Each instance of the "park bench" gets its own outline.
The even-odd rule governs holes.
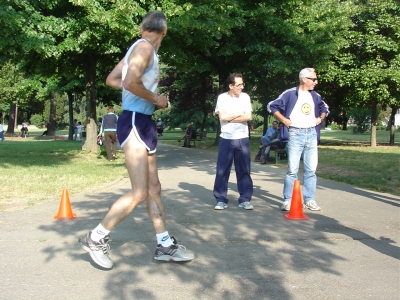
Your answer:
[[[193,138],[193,136],[190,140],[190,143],[193,143],[193,146],[196,147],[196,142],[201,142],[205,143],[207,134],[207,132],[197,132],[196,137],[197,138]]]
[[[289,159],[286,157],[288,157],[287,155],[286,148],[284,149],[272,149],[270,150],[275,151],[275,163],[278,163],[278,161],[283,161]]]

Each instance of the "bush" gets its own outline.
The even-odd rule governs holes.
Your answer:
[[[332,130],[342,130],[342,125],[336,124],[331,124],[328,126],[326,126]]]
[[[42,115],[36,114],[35,114],[31,116],[30,120],[30,124],[34,125],[38,128],[42,128],[45,123],[45,122]]]
[[[64,122],[61,122],[57,124],[57,129],[59,130],[63,130],[68,128],[69,130],[69,124]]]
[[[388,126],[382,125],[377,125],[376,128],[378,130],[386,130],[386,127]]]
[[[359,133],[361,134],[369,130],[370,128],[371,117],[371,113],[370,109],[360,108],[352,108],[348,110],[348,113],[354,121],[355,125],[356,125],[353,129],[353,133]]]

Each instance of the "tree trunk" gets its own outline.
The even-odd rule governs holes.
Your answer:
[[[224,73],[224,69],[220,70],[219,79],[219,88],[218,95],[215,96],[217,97],[224,92],[224,87],[225,81],[224,83],[226,77]],[[219,140],[221,132],[221,126],[218,115],[217,117],[218,119],[218,124],[217,131],[215,139],[213,146],[218,146],[219,144]]]
[[[343,119],[342,123],[343,121],[342,126],[342,130],[347,130],[347,124],[348,122],[347,113],[348,112],[344,111],[342,113],[342,121]]]
[[[371,147],[375,147],[377,146],[376,135],[377,116],[377,105],[375,101],[372,105],[371,110],[371,126],[370,141],[370,145]]]
[[[86,99],[87,105],[86,112],[87,120],[85,121],[86,137],[85,143],[83,144],[82,149],[90,151],[95,152],[99,151],[99,147],[97,144],[97,133],[96,110],[96,91],[95,87],[96,67],[96,59],[94,55],[90,55],[87,59],[85,67],[86,91]]]
[[[70,125],[69,128],[68,140],[73,140],[74,129],[72,125],[73,123],[73,109],[74,95],[71,91],[67,92],[68,100],[69,122]]]
[[[9,119],[7,131],[7,134],[14,134],[14,126],[16,118],[15,111],[16,113],[16,104],[11,104],[10,106]]]
[[[52,91],[50,95],[50,108],[49,125],[47,129],[47,136],[54,136],[56,133],[55,128],[56,130],[56,104],[57,100],[56,99],[56,95],[54,91]]]
[[[98,144],[97,143],[97,125],[96,121],[92,118],[89,118],[87,123],[86,126],[86,139],[82,146],[82,150],[87,150],[93,152],[98,152],[100,149]],[[88,140],[88,136],[96,138],[95,139],[93,144],[93,142],[92,140]]]
[[[266,106],[263,108],[264,114],[264,119],[263,126],[262,137],[265,134],[268,128],[268,126],[269,114],[267,109]],[[266,105],[267,105],[266,101],[265,104]]]
[[[396,112],[397,112],[397,108],[394,106],[392,106],[391,109],[391,115],[389,120],[389,124],[388,124],[390,128],[390,139],[389,144],[392,146],[394,146],[395,138],[395,129],[396,129],[394,124]]]

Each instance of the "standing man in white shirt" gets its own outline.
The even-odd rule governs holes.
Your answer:
[[[275,100],[270,102],[267,107],[274,117],[284,124],[280,131],[282,142],[288,142],[287,146],[288,160],[288,169],[285,177],[283,194],[284,200],[281,209],[283,211],[290,211],[294,181],[298,179],[298,173],[301,155],[303,155],[304,168],[303,183],[303,189],[304,205],[309,209],[315,211],[321,210],[315,200],[315,194],[317,178],[315,173],[318,163],[318,150],[317,145],[320,138],[320,124],[329,112],[327,104],[322,100],[320,95],[313,90],[318,82],[317,76],[313,68],[306,68],[300,71],[299,76],[300,85],[285,91]]]
[[[253,183],[250,174],[250,153],[249,138],[248,121],[252,120],[252,110],[250,98],[248,94],[242,92],[245,85],[243,81],[242,73],[231,73],[227,79],[227,84],[229,88],[228,92],[219,95],[214,113],[218,114],[221,126],[221,133],[220,137],[216,170],[216,175],[213,193],[217,203],[214,210],[222,210],[227,208],[228,201],[227,197],[228,183],[232,165],[234,161],[237,181],[238,191],[240,195],[238,201],[240,207],[249,210],[255,209],[250,203],[253,192]]]

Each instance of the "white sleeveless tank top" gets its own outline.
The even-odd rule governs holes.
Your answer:
[[[138,112],[144,114],[151,115],[155,108],[155,104],[148,101],[135,95],[129,91],[122,88],[122,106],[123,110]],[[147,89],[154,93],[156,93],[157,88],[159,80],[159,62],[158,55],[153,47],[153,60],[151,66],[147,69],[146,69],[141,78],[144,85]],[[144,39],[139,39],[130,47],[126,54],[124,59],[124,63],[122,71],[122,80],[124,80],[126,76],[129,60],[128,60],[133,50],[138,43],[143,42],[149,42]]]

